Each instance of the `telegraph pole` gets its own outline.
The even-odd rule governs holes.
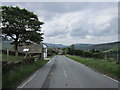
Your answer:
[[[41,51],[42,49],[41,54],[41,59],[44,59],[44,53],[43,42],[41,46],[42,47]]]

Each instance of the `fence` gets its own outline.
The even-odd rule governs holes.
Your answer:
[[[19,66],[27,64],[32,63],[35,61],[34,58],[35,57],[26,57],[28,58],[24,58],[23,60],[15,62],[11,62],[5,61],[3,59],[2,64],[2,72],[4,73],[9,71],[16,67],[20,67]],[[15,51],[14,51],[0,50],[1,53],[7,55],[7,54],[15,56]],[[25,56],[25,53],[20,53],[19,51],[18,56]]]
[[[10,55],[14,55],[15,57],[15,51],[13,51],[1,50],[3,54],[6,54],[6,56],[8,52],[9,54]],[[25,56],[25,53],[18,52],[18,56]]]

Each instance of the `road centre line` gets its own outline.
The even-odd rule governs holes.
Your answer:
[[[65,71],[64,66],[63,65],[63,69],[66,79],[68,79]]]

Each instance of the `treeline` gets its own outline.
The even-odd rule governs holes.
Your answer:
[[[63,48],[64,54],[67,54],[79,56],[87,58],[100,58],[101,59],[105,57],[105,54],[102,52],[98,50],[94,49],[87,51],[79,49],[75,49],[73,44],[72,46],[71,44],[71,47]]]
[[[98,50],[93,49],[88,51],[83,50],[79,49],[75,49],[72,47],[67,47],[62,49],[63,51],[64,56],[66,54],[67,54],[79,56],[87,58],[98,58],[102,59],[105,58],[105,53],[102,52]],[[50,49],[49,47],[48,52],[48,56],[56,55],[59,54],[58,50],[56,49]]]
[[[120,58],[120,54],[119,56],[120,52],[120,50],[115,50],[111,51],[105,52],[106,56],[106,58],[112,58],[116,59]]]
[[[67,54],[81,56],[81,57],[92,58],[104,58],[105,57],[103,53],[98,50],[93,49],[89,51],[79,50],[68,48]]]
[[[50,56],[57,55],[58,53],[58,51],[54,49],[50,48],[49,47],[47,52],[49,53],[47,53],[49,57]]]

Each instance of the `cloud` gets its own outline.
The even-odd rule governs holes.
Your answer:
[[[90,2],[85,3],[83,2],[78,3],[72,2],[73,3],[53,2],[42,3],[44,2],[36,3],[29,3],[25,2],[27,3],[3,3],[6,5],[11,5],[15,6],[16,5],[22,7],[20,8],[25,8],[33,12],[38,15],[40,21],[44,21],[46,23],[42,26],[42,30],[44,33],[44,42],[53,43],[61,43],[65,44],[80,43],[99,43],[106,42],[117,41],[118,39],[118,13],[117,9],[118,5],[116,1],[116,3],[112,3],[106,2],[108,3]]]
[[[45,32],[46,36],[49,37],[54,37],[64,34],[64,35],[68,34],[72,37],[75,38],[73,37],[78,37],[83,39],[84,38],[88,39],[88,37],[90,38],[92,36],[100,37],[104,36],[108,36],[113,34],[117,34],[117,14],[113,14],[117,12],[116,9],[117,8],[108,8],[104,10],[101,10],[94,12],[91,10],[86,10],[74,12],[69,12],[61,14],[59,14],[52,18],[50,22],[49,20],[44,27],[43,25]],[[111,11],[112,9],[112,13]],[[103,14],[100,14],[101,13]]]

